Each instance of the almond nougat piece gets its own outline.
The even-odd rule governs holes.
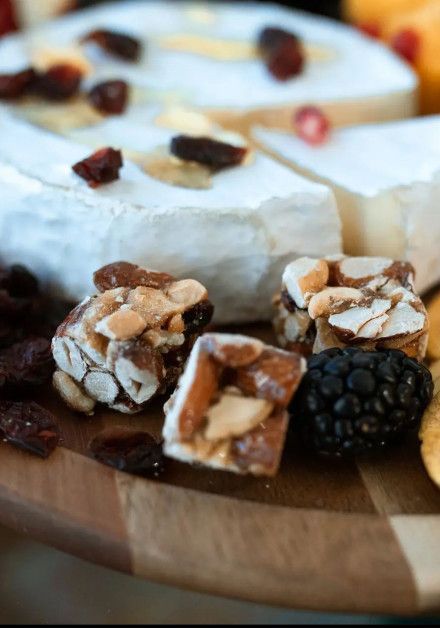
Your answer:
[[[52,341],[53,354],[58,369],[54,376],[54,385],[64,400],[76,411],[92,414],[96,404],[101,403],[125,413],[137,413],[154,397],[165,392],[176,383],[196,339],[211,320],[213,309],[204,286],[193,279],[175,280],[171,275],[148,270],[123,261],[104,267],[95,273],[94,280],[99,293],[86,299],[72,311],[58,329]]]
[[[414,269],[409,263],[374,257],[341,257],[327,260],[301,259],[288,264],[284,273],[281,291],[274,299],[275,308],[274,327],[281,347],[307,354],[312,351],[316,353],[331,347],[341,347],[353,345],[370,350],[384,348],[400,349],[409,356],[421,360],[425,357],[428,334],[428,320],[425,308],[420,298],[414,291]],[[310,269],[321,269],[321,282],[316,282],[316,274],[311,276]],[[327,267],[327,279],[322,267],[323,262]]]
[[[166,417],[163,433],[165,453],[169,456],[185,462],[202,464],[214,468],[245,474],[274,476],[278,470],[284,445],[288,422],[287,408],[297,388],[306,369],[305,361],[301,356],[271,347],[254,338],[238,335],[212,333],[201,336],[195,344],[176,391],[165,407]]]

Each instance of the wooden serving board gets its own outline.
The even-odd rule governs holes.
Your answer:
[[[162,423],[161,403],[135,418],[102,410],[89,419],[70,413],[50,390],[39,401],[59,417],[64,443],[46,462],[2,443],[0,449],[0,522],[53,546],[95,562],[142,577],[202,591],[264,603],[314,610],[411,614],[440,610],[440,493],[427,477],[421,462],[416,434],[408,441],[374,459],[336,463],[311,457],[293,443],[289,444],[279,475],[272,480],[237,476],[168,461],[165,473],[156,480],[147,480],[118,472],[87,457],[87,442],[105,426],[133,426],[160,435]],[[254,326],[243,331],[268,339],[269,331]]]

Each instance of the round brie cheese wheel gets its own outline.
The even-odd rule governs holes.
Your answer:
[[[43,48],[73,47],[90,30],[103,28],[128,33],[145,43],[145,55],[139,64],[131,64],[115,61],[92,45],[85,46],[85,51],[93,63],[93,77],[97,79],[122,74],[132,83],[147,91],[151,100],[180,102],[209,111],[219,121],[243,130],[256,123],[277,128],[291,129],[293,109],[311,103],[322,107],[335,125],[409,117],[416,112],[417,79],[411,68],[380,43],[372,40],[350,27],[325,18],[308,15],[269,4],[239,3],[135,2],[106,4],[75,14],[69,15],[31,30],[27,36],[15,35],[0,43],[0,71],[23,65]],[[262,28],[280,27],[298,35],[302,39],[306,62],[303,72],[286,81],[279,81],[272,76],[257,53],[256,43]]]

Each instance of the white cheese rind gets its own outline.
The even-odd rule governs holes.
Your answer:
[[[79,300],[94,291],[91,281],[93,272],[103,265],[120,259],[169,272],[178,277],[193,277],[205,284],[216,307],[216,321],[223,322],[269,319],[271,312],[271,298],[278,285],[284,266],[298,256],[308,255],[318,257],[339,252],[341,248],[340,225],[334,197],[328,188],[310,182],[261,154],[257,154],[252,164],[227,170],[214,176],[212,190],[190,190],[172,186],[153,179],[127,160],[118,181],[94,190],[72,172],[71,165],[91,152],[89,148],[34,127],[1,110],[0,118],[0,231],[2,235],[1,256],[4,263],[20,262],[26,264],[55,292],[68,299]],[[159,139],[169,141],[172,131],[152,129],[153,142],[145,133],[145,150],[154,150]]]
[[[8,37],[0,46],[0,69],[7,70],[27,64],[30,50],[44,46],[70,46],[93,27],[121,30],[141,39],[145,43],[146,53],[140,64],[129,64],[117,61],[94,49],[88,49],[95,67],[94,80],[123,75],[134,85],[147,87],[149,99],[178,101],[215,111],[225,116],[248,115],[250,120],[279,128],[290,128],[293,107],[310,102],[324,106],[335,122],[344,124],[401,118],[413,115],[416,111],[417,78],[412,69],[380,43],[364,36],[351,27],[323,18],[285,9],[272,4],[240,3],[212,3],[209,8],[212,18],[203,23],[194,19],[188,2],[134,2],[105,5],[59,19],[30,31],[27,39],[20,36]],[[268,26],[279,26],[297,33],[307,44],[322,50],[322,59],[309,59],[302,74],[284,82],[277,81],[269,74],[261,59],[221,61],[205,56],[164,47],[161,38],[172,35],[192,34],[210,39],[224,39],[247,43],[256,42],[261,29]]]
[[[440,115],[406,121],[349,128],[334,132],[329,142],[318,148],[310,146],[293,135],[259,128],[253,131],[259,145],[303,175],[332,187],[336,197],[343,225],[344,249],[347,254],[380,256],[411,261],[416,270],[416,288],[420,293],[440,281],[440,213],[438,209],[440,205]]]

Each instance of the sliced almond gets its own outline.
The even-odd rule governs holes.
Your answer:
[[[93,414],[96,401],[85,394],[81,387],[66,373],[62,371],[56,371],[53,376],[53,383],[54,387],[66,404],[74,410],[89,415]]]
[[[404,302],[400,302],[388,312],[389,319],[385,324],[381,332],[376,338],[392,338],[416,333],[424,329],[426,322],[426,317],[424,313],[416,311],[412,305]]]
[[[93,73],[93,67],[84,54],[79,46],[73,46],[61,48],[45,46],[38,46],[32,51],[31,56],[32,65],[37,71],[44,72],[56,65],[68,65],[73,66],[79,70],[84,76],[88,76]]]
[[[83,382],[86,393],[92,398],[101,403],[113,404],[115,401],[119,393],[119,388],[113,376],[108,372],[97,369],[91,369],[85,377]]]
[[[169,286],[166,292],[169,299],[175,303],[181,304],[185,306],[185,309],[191,307],[208,298],[208,293],[205,287],[198,281],[191,279],[183,279],[185,280],[177,281]]]
[[[383,316],[391,307],[391,301],[383,299],[374,299],[370,306],[356,307],[349,308],[345,311],[338,314],[331,315],[328,320],[330,326],[339,334],[344,334],[348,338],[356,336],[361,328],[377,317]]]
[[[362,291],[354,288],[344,287],[330,287],[322,290],[312,297],[309,302],[308,311],[311,318],[315,320],[321,317],[327,317],[345,310],[358,304],[365,300],[365,296]]]
[[[59,134],[66,134],[76,129],[85,127],[95,125],[102,121],[102,115],[94,108],[81,96],[67,103],[28,102],[16,108],[19,115],[35,125]]]
[[[55,336],[52,342],[52,350],[54,359],[58,367],[77,381],[82,381],[87,371],[88,367],[84,359],[80,350],[75,341],[67,337],[61,337]]]
[[[173,334],[182,334],[185,330],[185,324],[184,322],[181,314],[177,314],[171,318],[168,324],[168,331],[172,333]]]
[[[385,323],[388,321],[388,314],[384,314],[373,319],[368,322],[360,328],[356,335],[357,338],[360,339],[370,340],[376,338],[381,332]]]
[[[287,266],[283,274],[283,282],[293,300],[299,308],[305,308],[309,302],[312,296],[323,289],[327,282],[329,277],[329,271],[327,263],[323,260],[314,259],[312,258],[304,257],[296,260]]]
[[[235,368],[246,366],[254,362],[262,353],[265,345],[257,339],[244,336],[229,334],[205,334],[202,338],[202,344],[215,360],[224,366]]]
[[[339,340],[329,325],[325,318],[318,318],[316,322],[316,334],[315,341],[313,347],[313,353],[319,353],[327,349],[335,347],[340,348],[345,346],[343,342]]]
[[[394,263],[392,259],[381,257],[347,257],[334,265],[335,277],[338,284],[344,286],[359,287],[363,286],[373,279],[384,274]]]
[[[192,189],[210,189],[212,186],[212,173],[209,168],[201,164],[194,162],[180,160],[170,154],[167,147],[163,147],[149,153],[136,153],[133,151],[124,151],[124,155],[141,166],[144,171],[151,177],[160,181],[174,186]]]
[[[200,112],[185,108],[181,106],[171,106],[155,118],[155,124],[159,126],[168,128],[179,131],[186,134],[194,136],[211,136],[216,130],[216,125],[211,121],[209,117]]]
[[[264,399],[257,399],[250,397],[240,397],[236,395],[223,394],[218,402],[209,408],[207,415],[208,423],[205,433],[205,438],[209,441],[214,441],[229,438],[247,433],[267,418],[273,412],[274,404]]]
[[[101,334],[112,340],[127,340],[135,337],[139,335],[145,330],[147,323],[138,312],[131,309],[122,309],[104,318],[96,324],[95,331]]]
[[[144,342],[138,340],[123,343],[116,341],[111,341],[108,350],[108,368],[114,372],[116,378],[129,397],[137,404],[143,404],[154,396],[160,388],[164,375],[163,361],[160,355]]]

